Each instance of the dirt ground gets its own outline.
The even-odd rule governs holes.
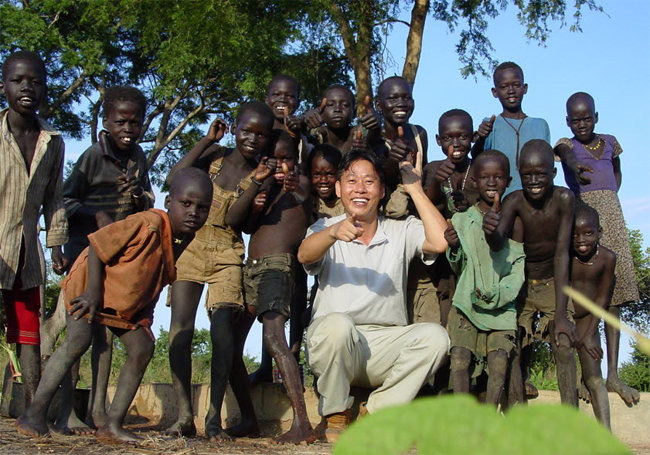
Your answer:
[[[14,425],[14,419],[0,417],[0,450],[3,455],[22,455],[63,454],[78,455],[99,454],[120,455],[143,454],[166,455],[204,455],[217,453],[225,455],[236,454],[285,454],[289,455],[316,454],[330,454],[333,445],[324,443],[318,443],[311,445],[277,445],[267,438],[248,439],[244,438],[235,441],[223,443],[212,443],[203,438],[195,438],[189,439],[181,438],[163,437],[159,432],[146,427],[140,429],[136,426],[128,426],[132,429],[136,429],[143,440],[139,445],[119,444],[110,445],[99,443],[94,436],[64,436],[55,434],[51,436],[37,439],[28,437],[18,433]]]

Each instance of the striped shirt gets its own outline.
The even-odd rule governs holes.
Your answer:
[[[0,289],[12,289],[18,272],[20,275],[23,289],[33,288],[42,284],[43,279],[39,257],[40,242],[38,238],[37,227],[42,206],[47,234],[46,239],[47,247],[62,246],[67,241],[67,222],[62,199],[62,178],[64,151],[64,143],[60,134],[44,121],[39,119],[41,131],[36,146],[31,168],[28,173],[23,155],[13,135],[9,130],[7,119],[7,109],[0,111]],[[21,242],[24,237],[24,261],[22,270],[17,271],[20,259]]]

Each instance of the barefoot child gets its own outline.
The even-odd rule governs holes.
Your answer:
[[[251,178],[257,165],[256,158],[266,152],[273,125],[273,113],[264,103],[252,102],[241,104],[234,126],[235,149],[216,146],[226,130],[226,124],[219,119],[213,122],[207,135],[171,169],[170,178],[179,170],[191,166],[207,170],[214,185],[214,195],[208,221],[178,260],[178,276],[171,288],[170,362],[174,388],[179,405],[178,420],[166,431],[171,435],[193,436],[196,432],[191,404],[190,384],[191,376],[191,345],[197,308],[205,283],[209,284],[206,305],[210,319],[212,348],[210,409],[206,417],[206,437],[213,439],[230,439],[221,426],[221,407],[229,378],[243,415],[255,417],[248,389],[239,388],[246,380],[246,372],[241,355],[245,338],[245,327],[242,270],[245,249],[240,230],[232,228],[225,220],[227,210],[253,182]],[[256,427],[250,429],[252,435],[258,432]]]
[[[212,186],[207,175],[200,170],[192,169],[178,173],[171,183],[170,192],[165,201],[166,212],[155,209],[137,213],[123,220],[108,225],[89,236],[90,246],[81,253],[62,285],[68,311],[66,339],[49,360],[32,403],[16,421],[19,432],[38,437],[48,433],[46,421],[47,411],[53,396],[66,373],[88,348],[91,341],[93,328],[100,324],[105,325],[125,344],[127,358],[119,376],[117,387],[105,424],[96,431],[97,438],[129,442],[140,440],[137,436],[123,428],[123,420],[153,353],[154,341],[151,329],[154,308],[161,289],[175,279],[175,261],[196,232],[206,221],[210,205]]]
[[[580,203],[576,208],[573,232],[571,271],[571,286],[581,292],[603,309],[607,309],[612,294],[616,256],[611,250],[599,245],[601,231],[598,213],[589,206]],[[577,328],[578,337],[577,350],[581,366],[582,378],[590,394],[595,417],[606,427],[610,429],[610,417],[608,395],[601,373],[600,363],[603,353],[600,343],[600,334],[598,328],[600,320],[581,306],[575,309],[574,318]]]
[[[525,257],[522,243],[506,239],[503,248],[497,252],[492,252],[486,241],[482,227],[484,214],[491,210],[498,212],[499,201],[510,181],[509,162],[505,155],[497,151],[485,151],[474,161],[472,178],[478,187],[480,200],[466,211],[454,214],[449,227],[444,234],[449,245],[447,256],[453,270],[459,276],[447,325],[451,341],[451,376],[454,393],[469,393],[471,377],[477,377],[487,364],[488,377],[486,402],[497,406],[503,392],[510,356],[516,345],[517,314],[516,299],[524,280],[524,267]],[[522,237],[522,232],[515,232],[518,238]]]
[[[561,289],[568,284],[569,262],[569,252],[574,209],[574,197],[569,189],[552,185],[555,174],[552,147],[542,140],[537,139],[527,142],[522,148],[518,164],[523,189],[514,192],[505,199],[501,214],[491,209],[483,218],[486,239],[493,251],[500,251],[512,231],[516,216],[523,222],[526,281],[526,299],[517,319],[521,332],[522,360],[522,370],[527,373],[533,337],[549,342],[555,359],[559,389],[562,403],[577,406],[575,352],[576,330],[571,318],[572,309],[568,304],[568,299]],[[516,391],[518,397],[524,391]]]
[[[587,93],[579,92],[572,95],[566,103],[567,114],[566,121],[575,137],[560,139],[556,145],[555,152],[562,160],[565,178],[569,187],[579,199],[596,209],[603,221],[602,244],[616,253],[616,277],[613,295],[607,311],[620,318],[620,308],[627,303],[638,301],[639,297],[631,252],[627,239],[627,231],[620,202],[617,195],[622,179],[620,163],[621,147],[614,136],[594,133],[594,129],[598,119],[593,98]],[[618,394],[629,407],[636,404],[640,397],[638,391],[624,384],[618,377],[618,360],[620,333],[616,328],[606,324],[605,331],[607,346],[608,373],[607,382],[607,389]]]
[[[493,149],[501,151],[509,157],[511,169],[517,169],[520,155],[523,145],[531,139],[541,139],[550,144],[550,131],[547,123],[544,119],[529,117],[522,111],[523,96],[527,93],[528,86],[524,81],[524,74],[520,66],[513,62],[504,62],[497,66],[493,74],[494,86],[491,90],[494,97],[498,99],[503,109],[501,114],[484,120],[478,128],[478,137],[472,152],[475,158],[482,150]],[[518,172],[513,172],[513,180],[506,194],[522,188],[522,184]]]
[[[9,108],[0,111],[0,268],[0,285],[7,323],[7,343],[16,343],[25,391],[25,404],[30,404],[40,377],[40,350],[39,317],[41,303],[39,287],[43,282],[39,253],[40,245],[37,228],[42,206],[47,233],[46,242],[51,251],[53,267],[56,273],[63,273],[69,263],[60,249],[67,239],[67,223],[61,194],[64,153],[64,144],[61,135],[36,115],[39,107],[45,99],[47,90],[45,65],[35,52],[20,51],[9,55],[2,65],[2,78],[0,82],[0,93],[5,96]]]
[[[288,347],[284,332],[284,326],[290,314],[295,282],[295,270],[298,265],[295,254],[307,228],[311,213],[310,189],[308,178],[296,173],[296,153],[297,145],[289,135],[283,132],[276,140],[273,157],[267,160],[268,167],[259,166],[255,178],[256,185],[247,190],[229,211],[226,220],[233,226],[247,225],[246,231],[252,232],[244,275],[247,304],[256,308],[258,319],[262,322],[264,345],[275,361],[282,376],[293,410],[293,423],[290,430],[277,438],[278,442],[296,443],[312,438],[312,428],[308,419],[297,362]]]
[[[137,88],[116,86],[106,89],[103,104],[103,122],[104,130],[100,132],[98,140],[80,156],[64,184],[63,196],[69,223],[69,239],[64,248],[66,256],[72,263],[89,244],[87,236],[113,222],[121,220],[134,213],[154,207],[154,197],[148,175],[147,158],[138,143],[146,111],[146,98]],[[102,426],[105,421],[106,390],[110,371],[113,339],[112,332],[102,326],[93,337],[93,380],[90,422],[95,426]],[[77,418],[72,408],[72,400],[61,400],[60,411],[55,427],[66,428],[78,433],[89,432],[87,426]],[[75,372],[72,386],[76,384],[78,376]],[[58,304],[63,305],[62,295]],[[70,387],[66,380],[64,387]]]

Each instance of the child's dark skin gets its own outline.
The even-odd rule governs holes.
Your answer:
[[[25,59],[16,59],[5,65],[4,76],[0,82],[0,93],[5,95],[8,106],[7,120],[9,128],[24,158],[26,172],[29,173],[41,130],[37,117],[37,110],[46,96],[47,89],[46,82],[46,75],[43,70],[36,62]],[[30,403],[38,385],[40,374],[40,345],[17,344],[17,351],[25,388],[25,400],[26,406]],[[60,246],[51,248],[52,268],[58,274],[62,274],[68,266],[68,261],[64,255]]]
[[[480,196],[478,207],[483,214],[490,211],[499,212],[500,198],[509,184],[511,179],[502,160],[495,157],[486,159],[474,166],[472,178],[476,185]],[[508,368],[508,353],[501,349],[488,353],[487,359],[489,374],[485,401],[496,406],[503,392]],[[469,393],[470,385],[469,369],[472,359],[472,353],[466,348],[459,346],[454,346],[451,351],[452,364],[460,364],[465,367],[461,369],[452,369],[451,377],[454,393]],[[454,228],[449,221],[449,226],[445,233],[445,237],[451,249],[457,249],[461,244]],[[523,236],[523,226],[515,221],[513,229],[513,238],[519,241]]]
[[[603,309],[607,309],[612,295],[616,257],[612,251],[598,244],[601,230],[598,225],[595,215],[590,216],[588,212],[578,212],[574,224],[571,266],[571,286],[585,295]],[[603,354],[600,344],[600,335],[598,330],[599,318],[594,316],[581,306],[576,306],[574,317],[576,322],[578,337],[578,354],[580,361],[583,381],[588,389],[596,418],[606,427],[610,428],[609,402],[606,388],[602,378],[600,364]]]
[[[213,353],[211,367],[211,410],[206,426],[206,437],[217,440],[230,438],[221,427],[220,409],[229,378],[243,415],[255,419],[250,394],[236,386],[247,380],[241,354],[245,340],[245,336],[240,336],[246,323],[240,318],[234,318],[232,309],[233,305],[224,305],[211,313],[211,336],[213,344]],[[179,411],[177,421],[165,431],[171,435],[194,436],[196,432],[191,404],[191,345],[197,308],[203,291],[203,284],[187,281],[176,281],[171,288],[172,315],[170,327],[170,364],[174,388],[177,395]],[[256,167],[255,157],[266,149],[271,131],[270,123],[255,111],[246,111],[233,127],[237,146],[224,157],[221,170],[214,183],[227,191],[233,191],[242,179]],[[170,170],[170,178],[179,170],[189,166],[207,169],[212,161],[215,149],[211,146],[222,138],[227,128],[223,120],[215,120],[210,127],[208,134]],[[250,428],[251,435],[256,432],[255,428]]]
[[[526,278],[542,280],[553,277],[555,281],[555,317],[550,323],[551,345],[556,361],[558,381],[562,402],[577,406],[575,355],[574,345],[577,340],[575,325],[567,318],[567,298],[562,291],[563,286],[568,285],[569,253],[574,206],[574,197],[570,190],[552,185],[556,171],[553,166],[553,155],[549,145],[541,140],[533,140],[524,145],[520,159],[519,168],[523,189],[514,192],[505,199],[501,213],[490,210],[484,217],[483,221],[486,238],[492,249],[497,250],[501,249],[503,241],[511,230],[516,216],[521,219],[524,229],[524,248],[526,255]],[[527,370],[526,352],[522,352],[522,369]]]
[[[63,343],[50,358],[32,404],[16,422],[19,431],[32,436],[40,436],[48,433],[46,420],[47,410],[54,394],[67,372],[73,364],[88,348],[91,342],[94,316],[101,307],[103,296],[103,280],[105,264],[101,262],[91,245],[88,254],[87,287],[84,293],[72,300],[73,306],[69,311],[67,317],[67,336]],[[112,332],[120,338],[127,350],[127,360],[121,370],[117,386],[105,424],[97,430],[96,435],[99,439],[127,442],[138,442],[140,438],[122,427],[123,420],[137,390],[153,352],[154,343],[148,329],[137,326],[132,330],[111,328]],[[210,207],[212,190],[207,181],[197,181],[196,176],[185,173],[176,179],[165,201],[174,238],[182,239],[180,244],[174,244],[174,259],[176,259],[191,240],[194,234],[206,221]]]
[[[503,109],[501,116],[505,118],[514,119],[524,119],[526,116],[522,109],[523,96],[527,93],[528,85],[524,82],[524,78],[522,72],[515,68],[505,68],[494,73],[494,86],[491,90],[494,97],[498,99]],[[496,116],[492,115],[490,119],[482,122],[479,127],[478,132],[478,137],[472,150],[472,155],[475,156],[483,151],[485,140],[492,131],[493,126]]]
[[[298,246],[304,237],[311,213],[310,186],[308,178],[295,173],[295,145],[281,140],[275,146],[274,158],[266,159],[258,166],[255,178],[260,181],[265,181],[261,188],[251,186],[229,210],[226,220],[231,226],[241,226],[246,225],[245,230],[252,233],[250,240],[248,254],[248,258],[260,258],[271,254],[286,253],[296,254]],[[312,438],[312,428],[307,415],[297,363],[288,347],[284,332],[285,318],[282,314],[272,311],[266,311],[262,315],[264,345],[277,363],[293,409],[293,424],[288,432],[276,438],[277,443],[298,443]],[[273,179],[269,184],[267,179],[273,175]],[[233,427],[232,432],[238,431]]]
[[[471,118],[461,115],[441,118],[439,124],[439,131],[435,139],[448,159],[428,163],[424,168],[425,176],[425,191],[434,204],[441,210],[444,206],[445,198],[441,185],[451,180],[452,190],[451,196],[457,211],[465,211],[475,200],[477,190],[475,180],[467,177],[472,173],[471,162],[468,156],[472,143],[473,127]]]

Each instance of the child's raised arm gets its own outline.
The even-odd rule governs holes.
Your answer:
[[[252,178],[252,184],[248,187],[228,210],[225,217],[225,222],[236,230],[242,229],[245,233],[250,233],[250,224],[249,216],[257,217],[263,208],[263,204],[260,208],[259,200],[255,203],[256,197],[260,191],[260,188],[264,182],[272,173],[276,166],[276,160],[273,158],[263,157],[258,165]]]
[[[227,125],[223,119],[215,119],[210,126],[207,134],[184,156],[172,167],[166,180],[166,184],[169,185],[174,174],[182,169],[194,166],[196,162],[203,159],[212,151],[210,147],[222,139],[227,129]]]

